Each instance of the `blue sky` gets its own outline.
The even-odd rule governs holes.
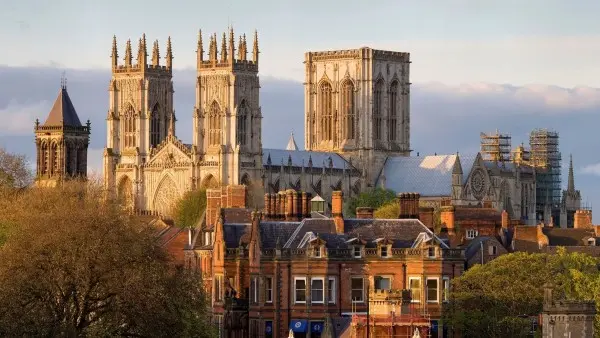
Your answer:
[[[48,65],[69,68],[108,68],[112,34],[117,34],[121,51],[127,38],[138,39],[144,31],[149,40],[159,39],[164,50],[166,35],[172,35],[176,68],[194,67],[196,32],[202,28],[205,33],[222,32],[230,22],[238,32],[252,33],[255,28],[259,31],[262,52],[261,74],[289,79],[302,80],[304,51],[311,50],[353,48],[365,45],[413,53],[412,82],[438,81],[449,84],[472,82],[508,83],[518,85],[538,83],[566,86],[600,86],[600,19],[600,1],[519,0],[487,1],[472,0],[406,1],[397,0],[372,2],[363,0],[329,1],[302,1],[280,0],[248,1],[235,0],[213,1],[103,0],[22,0],[7,2],[0,13],[0,43],[11,52],[3,54],[0,63],[11,66]]]

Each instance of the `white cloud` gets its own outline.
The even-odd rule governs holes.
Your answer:
[[[581,171],[582,173],[587,174],[595,175],[600,176],[600,163],[594,163],[596,164],[592,164],[584,166]]]
[[[33,131],[35,119],[48,112],[50,108],[50,103],[46,101],[21,103],[16,100],[11,99],[6,106],[2,108],[0,106],[0,119],[8,122],[0,124],[0,133],[11,135],[31,134]],[[40,123],[44,122],[42,119]]]

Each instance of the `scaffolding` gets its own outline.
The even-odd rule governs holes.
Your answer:
[[[509,162],[511,159],[511,136],[508,134],[502,134],[497,131],[494,133],[480,133],[481,145],[481,153],[484,160],[492,161],[497,162]]]
[[[530,164],[536,168],[536,201],[538,213],[543,212],[545,206],[550,205],[552,209],[557,208],[561,201],[561,194],[562,190],[561,183],[561,154],[559,150],[559,137],[558,132],[545,129],[535,129],[530,134]]]
[[[525,148],[523,144],[521,144],[513,151],[512,156],[512,160],[515,164],[520,165],[530,165],[531,155],[530,151],[529,150]]]

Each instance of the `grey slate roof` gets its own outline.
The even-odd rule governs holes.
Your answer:
[[[448,196],[451,195],[452,178],[452,171],[457,155],[440,155],[416,157],[392,156],[387,158],[383,172],[385,176],[385,187],[396,192],[417,192],[426,197]],[[477,155],[467,155],[459,154],[463,175],[463,185],[467,181]],[[381,175],[378,179],[377,185],[380,185]]]
[[[261,222],[260,226],[260,230],[261,240],[262,249],[271,249],[276,247],[278,239],[282,248],[295,231],[300,225],[300,222]]]
[[[312,168],[329,168],[330,161],[334,169],[355,169],[351,164],[338,154],[333,152],[320,152],[300,150],[289,150],[279,149],[263,148],[263,165],[265,166],[269,165],[276,166],[282,165],[287,166],[290,159],[293,166],[298,167],[306,166],[304,167],[309,168],[309,162],[312,162]]]
[[[61,89],[47,118],[43,125],[44,126],[67,126],[80,127],[82,126],[78,116],[70,98],[65,87],[61,87]]]
[[[224,232],[224,237],[225,243],[227,248],[238,248],[240,243],[246,244],[249,242],[249,238],[251,227],[251,223],[245,224],[225,224],[223,228]]]
[[[386,238],[392,241],[392,248],[404,248],[411,247],[417,237],[421,233],[426,232],[430,233],[430,230],[417,219],[392,219],[388,220],[382,219],[345,219],[344,222],[345,233],[350,237],[360,237],[368,242],[367,246],[371,247],[375,245],[373,241],[379,238]]]

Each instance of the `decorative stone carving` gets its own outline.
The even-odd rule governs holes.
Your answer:
[[[174,203],[179,199],[180,195],[178,191],[175,183],[170,176],[165,176],[159,185],[156,191],[154,201],[154,210],[158,212],[159,214],[168,216],[172,215]]]
[[[471,186],[471,190],[474,197],[479,200],[482,200],[484,196],[486,191],[486,187],[485,176],[483,172],[480,168],[476,169],[475,170],[471,176],[470,184]]]

